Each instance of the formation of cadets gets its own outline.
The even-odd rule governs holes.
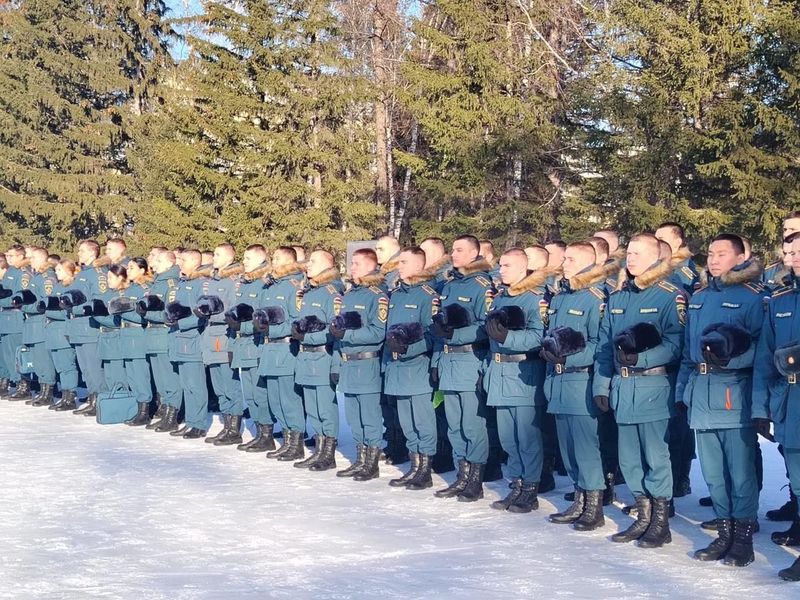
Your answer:
[[[259,244],[247,246],[238,263],[232,245],[222,244],[210,254],[191,249],[154,247],[146,258],[128,258],[124,241],[112,238],[103,249],[94,239],[79,242],[76,261],[52,256],[44,248],[12,246],[0,262],[0,395],[6,399],[93,417],[99,393],[123,388],[136,396],[139,412],[126,424],[253,453],[315,472],[336,469],[340,399],[357,448],[351,464],[335,474],[361,482],[378,478],[380,462],[411,465],[391,486],[416,491],[433,487],[432,472],[458,471],[454,481],[434,495],[471,503],[483,497],[483,481],[509,479],[508,494],[490,507],[516,514],[538,509],[538,495],[555,489],[554,470],[567,474],[574,484],[566,510],[548,516],[551,522],[590,532],[604,524],[603,507],[613,501],[615,483],[626,482],[635,502],[624,509],[633,521],[610,540],[654,549],[670,542],[673,498],[690,494],[689,470],[696,451],[710,496],[700,500],[716,514],[702,526],[718,533],[709,546],[695,551],[695,559],[742,567],[752,562],[762,464],[756,434],[780,443],[790,482],[790,501],[766,517],[793,522],[788,531],[772,534],[777,545],[800,546],[800,385],[800,212],[784,219],[783,260],[765,267],[750,256],[749,241],[735,234],[720,234],[707,245],[707,271],[701,279],[678,224],[670,223],[632,237],[624,249],[616,232],[604,229],[588,240],[509,249],[496,260],[491,243],[462,234],[448,250],[438,237],[404,249],[390,236],[352,254],[346,283],[330,252],[282,246],[270,254]],[[225,427],[210,437],[209,397],[217,399]],[[779,574],[785,580],[800,581],[800,559]],[[244,416],[252,420],[253,438],[243,441]],[[89,394],[78,404],[79,378]]]

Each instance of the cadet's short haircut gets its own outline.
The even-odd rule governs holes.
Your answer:
[[[245,250],[246,252],[251,251],[255,251],[260,252],[266,254],[266,247],[261,244],[250,244]]]
[[[561,250],[565,250],[567,248],[567,244],[564,241],[560,240],[552,240],[547,242],[546,241],[545,246],[549,245],[553,245],[561,249]]]
[[[70,276],[74,276],[77,270],[77,266],[75,262],[69,259],[63,259],[58,262],[64,270],[68,272]]]
[[[792,233],[783,240],[784,245],[785,244],[790,244],[799,239],[800,239],[800,231]]]
[[[231,243],[227,242],[225,242],[220,244],[215,248],[219,249],[223,249],[227,251],[232,255],[235,256],[236,252],[234,247]]]
[[[495,247],[492,241],[487,239],[482,239],[478,241],[481,246],[486,246],[491,249],[494,254],[495,250]]]
[[[631,237],[630,242],[643,242],[648,244],[655,250],[657,254],[660,254],[659,241],[654,234],[645,232],[637,234]]]
[[[371,248],[360,248],[353,252],[352,256],[361,256],[369,260],[377,265],[378,260],[376,252]]]
[[[402,248],[400,252],[403,253],[409,253],[424,260],[425,258],[425,253],[420,246],[407,246]]]
[[[504,256],[508,255],[509,256],[519,256],[524,257],[527,262],[528,257],[523,248],[516,247],[512,247],[512,248],[505,250],[502,255]]]
[[[51,260],[55,261],[57,263],[61,260],[61,256],[57,254],[49,254],[48,258]]]
[[[548,262],[550,252],[543,246],[536,244],[529,246],[525,249],[531,250],[534,254],[538,254],[541,258]]]
[[[173,265],[176,263],[177,259],[175,252],[167,250],[162,252],[159,256]]]
[[[25,252],[25,247],[20,244],[13,244],[13,245],[9,247],[8,251],[12,251],[17,253],[24,254]]]
[[[791,211],[783,220],[785,221],[791,219],[795,219],[800,218],[800,211]]]
[[[79,248],[84,246],[90,248],[93,253],[96,257],[99,256],[100,250],[100,245],[96,240],[92,239],[83,239],[78,242],[77,247]]]
[[[202,260],[202,254],[199,250],[193,249],[189,249],[182,252],[182,257],[187,258],[191,258],[195,260]]]
[[[655,229],[669,228],[673,234],[680,239],[683,244],[685,237],[685,231],[683,227],[679,224],[675,222],[665,222],[661,224]]]
[[[142,257],[135,257],[130,259],[129,258],[129,263],[132,262],[142,269],[146,272],[148,271],[149,267],[148,263],[146,259]]]
[[[593,248],[597,254],[598,248],[600,251],[599,253],[607,255],[610,253],[610,248],[608,243],[603,237],[594,236],[587,239],[586,242],[593,246]]]
[[[44,258],[48,258],[50,253],[44,248],[36,246],[31,246],[30,253],[31,257],[35,255],[40,256]]]
[[[420,242],[420,248],[423,243],[429,243],[438,249],[442,252],[446,252],[446,248],[444,242],[441,238],[437,237],[428,237]]]
[[[710,243],[721,241],[726,241],[730,243],[733,247],[737,254],[745,254],[745,247],[744,243],[742,239],[739,235],[728,233],[722,233],[713,238]]]
[[[127,271],[126,267],[120,264],[114,264],[109,267],[109,272],[122,278],[127,280]]]
[[[125,241],[123,239],[119,238],[111,238],[107,240],[106,244],[114,244],[126,249],[127,249],[127,245]]]
[[[590,242],[579,241],[568,244],[567,248],[572,248],[582,252],[584,252],[592,256],[594,261],[596,258],[596,252],[595,248]]]
[[[298,261],[297,260],[297,252],[295,247],[289,246],[279,246],[275,252],[288,257],[294,262]]]
[[[454,242],[459,241],[466,241],[478,252],[480,252],[480,244],[479,240],[474,236],[469,234],[465,234],[459,236],[454,239]]]
[[[163,246],[154,246],[151,248],[151,252],[161,253],[162,252],[167,252],[168,250],[169,249]]]

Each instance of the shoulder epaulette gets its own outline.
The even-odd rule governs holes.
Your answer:
[[[687,266],[685,266],[681,268],[681,270],[686,277],[690,279],[694,279],[695,275],[695,273]]]
[[[784,286],[780,286],[782,287],[777,288],[772,292],[771,296],[773,299],[791,292],[793,291],[793,287]]]
[[[658,286],[670,293],[674,293],[678,291],[678,288],[674,285],[666,281],[659,281]]]
[[[436,295],[436,291],[432,288],[426,284],[424,284],[420,287],[429,295]]]
[[[765,266],[765,270],[776,268],[782,265],[782,261],[775,261]]]
[[[177,283],[173,278],[169,278],[167,281],[167,284],[170,289],[176,288],[178,284]]]
[[[368,289],[377,295],[383,295],[384,291],[380,288],[376,286],[370,286]]]
[[[765,290],[765,286],[760,283],[756,282],[748,282],[744,284],[745,288],[755,293],[760,294]]]
[[[600,289],[594,286],[592,286],[588,288],[590,292],[591,293],[596,297],[601,300],[605,300],[605,292]]]
[[[325,288],[331,295],[335,295],[339,294],[339,292],[335,286],[331,284],[326,284]]]
[[[488,287],[492,286],[492,282],[488,279],[483,276],[479,276],[475,277],[475,279],[478,283],[484,287]]]

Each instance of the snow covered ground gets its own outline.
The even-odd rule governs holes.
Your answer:
[[[500,513],[488,507],[505,490],[502,482],[489,484],[485,500],[471,504],[435,498],[430,490],[421,492],[391,489],[386,483],[399,469],[384,466],[381,479],[363,483],[337,479],[332,472],[314,474],[255,455],[124,426],[97,426],[93,420],[2,401],[0,405],[0,453],[3,463],[0,511],[0,598],[287,598],[702,598],[759,597],[775,599],[800,597],[800,584],[783,583],[776,572],[792,563],[797,552],[771,544],[768,533],[788,526],[766,522],[762,513],[783,503],[787,496],[781,460],[773,445],[765,444],[765,484],[761,499],[762,531],[756,535],[756,562],[744,570],[693,561],[689,554],[712,538],[697,525],[712,514],[696,502],[706,492],[696,461],[693,476],[694,495],[677,501],[678,516],[672,520],[673,543],[658,551],[611,543],[606,538],[631,521],[615,507],[607,509],[606,527],[586,535],[545,521],[547,514],[567,506],[561,495],[570,487],[566,478],[558,478],[560,491],[542,497],[540,510],[527,515]],[[345,442],[344,454],[352,455],[352,442]],[[627,489],[618,489],[621,498],[627,500]]]

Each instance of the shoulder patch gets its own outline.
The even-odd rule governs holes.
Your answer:
[[[484,287],[488,287],[492,286],[492,281],[482,276],[477,276],[475,279],[478,283]]]
[[[546,328],[549,324],[549,302],[543,298],[539,300],[538,306],[540,319]]]
[[[485,310],[487,313],[491,310],[494,297],[494,292],[491,288],[487,288],[485,292]]]
[[[662,281],[658,283],[658,286],[670,293],[674,293],[678,291],[678,288],[674,285],[666,281]]]
[[[389,304],[389,300],[384,296],[378,299],[378,318],[382,323],[386,323],[388,318]]]
[[[169,289],[177,288],[178,286],[177,282],[174,278],[169,278],[167,281],[167,285]]]
[[[334,315],[337,316],[340,314],[342,306],[343,301],[341,297],[342,296],[336,296],[333,301]]]
[[[432,288],[426,284],[423,284],[421,287],[427,294],[432,296],[436,295],[436,291]]]
[[[685,295],[678,293],[675,298],[676,305],[676,309],[678,316],[679,321],[682,326],[686,326],[687,315],[686,311],[687,307],[687,303]]]

